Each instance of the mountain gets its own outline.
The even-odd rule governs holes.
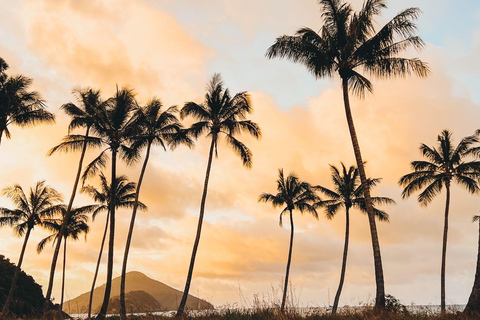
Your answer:
[[[125,294],[125,298],[126,308],[128,312],[135,313],[150,312],[163,311],[165,310],[161,304],[153,297],[145,291],[131,291]],[[120,296],[111,297],[107,312],[108,313],[115,314],[119,313],[120,307]]]
[[[151,296],[161,304],[161,310],[177,310],[179,304],[183,293],[161,282],[154,280],[139,272],[133,271],[127,273],[125,285],[126,293],[133,291],[143,291]],[[88,313],[89,291],[75,298],[64,303],[64,311],[68,313]],[[189,294],[187,301],[187,309],[193,310],[202,309],[213,309],[213,305],[206,301],[193,296]],[[99,311],[105,292],[105,284],[96,288],[93,295],[92,312]],[[111,297],[120,296],[120,277],[112,279],[112,284]],[[148,312],[151,310],[143,310],[139,312]],[[127,307],[127,313],[131,311]]]

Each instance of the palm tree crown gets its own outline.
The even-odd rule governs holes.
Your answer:
[[[348,85],[351,91],[360,96],[364,95],[366,91],[372,92],[373,87],[370,81],[361,73],[360,69],[376,77],[388,77],[405,76],[413,73],[424,78],[429,72],[427,65],[416,57],[411,59],[396,57],[399,53],[411,47],[420,50],[425,46],[421,38],[415,35],[416,27],[413,21],[417,19],[420,11],[418,8],[408,8],[399,13],[377,32],[374,25],[374,16],[379,15],[386,5],[384,0],[365,0],[360,12],[354,12],[351,5],[340,0],[318,0],[322,10],[323,25],[319,33],[307,27],[299,29],[294,36],[283,35],[277,38],[275,43],[268,50],[266,54],[268,58],[279,57],[303,64],[316,78],[331,77],[337,72],[344,81],[348,81]]]
[[[271,202],[274,208],[280,207],[284,207],[280,213],[279,222],[279,226],[283,225],[282,215],[291,212],[289,211],[297,210],[302,213],[307,212],[311,213],[314,217],[318,219],[318,215],[314,204],[321,199],[315,194],[313,187],[309,183],[300,181],[298,177],[293,173],[290,173],[285,179],[283,169],[279,169],[279,177],[277,181],[277,194],[263,193],[259,196],[259,201],[267,203]]]
[[[480,191],[478,180],[480,177],[480,161],[476,160],[465,161],[468,156],[477,153],[480,149],[472,146],[479,141],[477,137],[471,136],[463,138],[455,148],[452,142],[451,133],[447,130],[443,130],[437,139],[438,143],[437,147],[430,147],[424,144],[420,145],[421,154],[428,160],[416,161],[412,161],[411,166],[414,171],[401,177],[399,184],[405,187],[402,193],[403,198],[408,197],[415,192],[425,188],[418,196],[418,202],[423,206],[428,205],[442,190],[444,186],[449,186],[452,180],[464,187],[471,193],[476,193]]]
[[[189,133],[192,137],[197,138],[207,131],[207,136],[211,137],[214,145],[216,155],[218,156],[218,138],[219,134],[224,134],[226,141],[241,158],[245,167],[251,167],[252,163],[252,154],[249,148],[234,137],[244,130],[257,139],[261,137],[261,131],[259,125],[250,120],[246,120],[246,115],[252,112],[253,110],[248,92],[240,92],[231,97],[229,89],[225,89],[220,74],[214,74],[207,88],[207,92],[205,96],[205,102],[201,104],[193,102],[187,102],[181,110],[180,114],[182,121],[186,116],[191,116],[198,120],[189,129]]]
[[[8,126],[12,124],[23,127],[28,126],[33,126],[42,123],[53,123],[55,118],[54,114],[46,110],[46,107],[39,93],[35,91],[28,91],[33,80],[22,75],[8,76],[5,72],[10,66],[0,57],[0,142],[4,133],[8,140],[11,136]]]
[[[8,186],[2,190],[2,194],[10,199],[16,207],[16,209],[0,208],[1,215],[0,220],[0,225],[7,225],[14,226],[15,233],[19,236],[23,236],[26,231],[33,228],[38,225],[43,226],[44,219],[51,217],[56,213],[55,207],[55,203],[61,201],[62,197],[56,190],[45,184],[45,181],[38,181],[35,188],[31,188],[28,197],[24,192],[21,186],[17,184],[12,186]]]
[[[330,164],[332,175],[332,181],[334,185],[334,190],[329,189],[322,186],[315,186],[314,188],[320,191],[331,199],[318,202],[317,207],[325,207],[326,211],[326,218],[331,219],[337,214],[340,209],[346,209],[355,208],[360,210],[361,212],[366,213],[365,199],[363,195],[358,169],[354,166],[350,166],[348,171],[343,163],[341,163],[342,168],[341,171],[336,167]],[[387,197],[371,197],[372,202],[374,205],[395,204],[395,201]],[[375,215],[380,221],[388,221],[389,217],[386,212],[375,207],[373,207]],[[368,179],[369,188],[375,187],[381,180],[380,178],[375,178],[371,179]]]

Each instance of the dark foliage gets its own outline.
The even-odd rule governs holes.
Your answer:
[[[11,315],[15,315],[21,317],[33,317],[38,316],[43,312],[44,296],[40,285],[36,283],[32,277],[21,271],[18,278],[17,285],[10,308]],[[0,255],[0,306],[3,306],[7,297],[15,271],[16,265],[12,263],[2,255]]]

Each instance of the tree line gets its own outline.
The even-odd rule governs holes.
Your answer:
[[[177,316],[183,315],[193,273],[202,227],[213,159],[218,156],[218,141],[223,137],[226,143],[240,158],[246,168],[252,167],[252,151],[237,137],[243,132],[257,139],[261,137],[260,126],[247,118],[253,109],[249,94],[243,91],[232,96],[217,73],[209,82],[203,103],[188,102],[180,109],[176,107],[165,108],[157,97],[142,106],[136,101],[134,91],[128,88],[118,88],[112,97],[103,100],[99,91],[91,88],[78,88],[73,91],[78,102],[65,104],[60,108],[71,117],[67,134],[61,143],[50,150],[49,155],[59,152],[80,152],[75,181],[67,204],[62,204],[62,197],[42,180],[27,195],[19,185],[7,186],[2,192],[15,204],[15,209],[1,208],[0,225],[13,225],[16,233],[25,237],[17,268],[20,269],[29,235],[35,226],[44,226],[53,233],[39,244],[39,250],[49,241],[55,242],[46,297],[45,310],[49,309],[55,271],[62,240],[65,254],[67,239],[76,239],[88,230],[86,214],[91,213],[94,218],[100,211],[107,211],[104,233],[95,275],[96,276],[104,243],[108,234],[107,278],[104,299],[96,319],[104,319],[110,298],[115,237],[116,209],[120,207],[132,208],[132,212],[122,266],[120,302],[121,319],[126,319],[125,298],[125,277],[129,251],[138,209],[147,208],[139,200],[140,190],[147,167],[152,146],[160,146],[165,150],[172,150],[181,145],[193,148],[196,140],[203,136],[210,140],[210,146],[200,207],[198,224],[183,296],[177,311]],[[409,8],[401,11],[377,31],[373,20],[386,8],[385,0],[365,0],[360,11],[353,10],[350,4],[341,0],[318,0],[323,25],[319,33],[307,27],[299,29],[293,36],[285,35],[278,37],[266,53],[267,58],[284,58],[303,65],[317,78],[340,76],[346,117],[357,166],[331,166],[334,189],[301,181],[293,172],[286,176],[280,168],[276,194],[263,193],[258,200],[283,208],[280,215],[281,225],[283,214],[288,214],[291,227],[290,243],[281,308],[285,308],[294,234],[293,211],[308,212],[318,219],[318,209],[324,209],[328,218],[333,218],[340,209],[344,209],[346,221],[344,249],[340,279],[332,312],[337,311],[345,276],[349,238],[349,216],[351,208],[357,208],[366,213],[369,222],[374,260],[376,290],[375,309],[385,310],[385,289],[380,246],[375,219],[388,221],[388,214],[377,206],[395,203],[391,198],[370,196],[371,189],[380,182],[380,178],[367,178],[349,100],[351,94],[361,97],[373,92],[373,86],[367,75],[382,78],[405,77],[411,75],[426,77],[430,71],[427,64],[419,59],[398,57],[400,53],[410,48],[421,50],[425,44],[417,34],[415,22],[420,12],[419,8]],[[480,164],[480,152],[478,134],[463,138],[458,145],[454,147],[450,131],[444,130],[438,137],[438,147],[429,147],[423,144],[420,149],[426,160],[412,162],[413,172],[403,176],[399,182],[404,188],[402,197],[407,197],[420,190],[418,201],[425,206],[445,188],[446,197],[441,276],[441,312],[445,313],[445,268],[451,181],[456,182],[472,193],[479,192]],[[28,90],[32,80],[23,76],[8,76],[5,71],[9,66],[0,58],[0,140],[4,133],[10,139],[9,125],[31,126],[41,123],[53,123],[54,115],[48,111],[39,93]],[[79,185],[96,176],[100,177],[101,189],[86,185],[80,190],[91,195],[97,204],[83,207],[73,207]],[[117,174],[117,164],[119,160],[131,165],[141,160],[143,151],[144,155],[138,182],[134,183]],[[480,310],[480,267],[479,263],[474,287],[466,311]],[[7,315],[15,286],[16,275],[1,314]],[[87,149],[98,150],[97,157],[87,165],[83,163]],[[180,122],[189,116],[194,122],[188,129]],[[109,163],[110,181],[104,175]],[[73,133],[80,128],[85,130],[84,134]]]

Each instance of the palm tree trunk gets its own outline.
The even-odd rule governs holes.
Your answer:
[[[284,288],[281,306],[281,312],[283,313],[285,309],[287,294],[288,285],[291,260],[293,248],[294,231],[293,214],[291,209],[290,211],[290,220],[291,228],[290,241],[288,259],[286,269],[286,273],[285,277]]]
[[[104,245],[106,239],[106,235],[108,230],[109,222],[109,218],[110,212],[107,213],[107,214],[105,227],[101,243],[101,246],[99,254],[97,261],[96,268],[92,285],[89,298],[88,313],[88,319],[90,320],[91,318],[91,314],[93,297],[93,293],[94,291],[97,278],[100,264],[103,251]]]
[[[381,256],[380,247],[373,208],[371,200],[370,191],[368,187],[366,175],[358,141],[356,134],[352,115],[350,107],[348,92],[348,79],[344,78],[342,80],[343,95],[346,115],[346,116],[351,138],[357,165],[359,172],[366,205],[366,207],[369,223],[371,235],[374,260],[376,287],[376,293],[375,306],[376,310],[385,308],[385,288],[383,270]]]
[[[30,235],[31,229],[32,228],[28,228],[25,237],[20,256],[19,261],[15,270],[14,276],[12,280],[11,286],[6,300],[1,313],[0,314],[0,318],[3,318],[2,319],[8,315],[11,302],[13,298],[14,291],[15,291],[19,273],[20,273],[21,267],[23,260],[26,247]]]
[[[479,235],[478,246],[477,261],[475,277],[474,282],[470,296],[467,304],[464,310],[464,313],[470,314],[474,314],[475,313],[480,314],[480,219],[479,222]]]
[[[66,229],[66,225],[70,219],[70,215],[80,178],[84,159],[88,143],[84,142],[81,154],[78,165],[77,172],[72,192],[70,198],[68,206],[66,212],[66,216],[63,222],[58,236],[58,240],[56,244],[52,260],[51,266],[48,286],[46,296],[45,306],[44,311],[48,310],[48,305],[50,301],[51,295],[53,288],[54,276],[62,239]],[[87,127],[85,135],[88,138],[90,127]]]
[[[64,300],[65,284],[65,276],[66,260],[67,246],[66,244],[67,240],[65,237],[64,242],[63,263],[62,277],[62,281],[61,298],[59,310],[62,315],[62,319],[63,317],[63,304]]]
[[[126,243],[122,268],[120,290],[120,316],[122,320],[124,320],[128,317],[126,315],[125,292],[125,285],[126,275],[127,261],[132,238],[136,215],[138,207],[138,202],[139,198],[140,190],[147,165],[149,158],[151,146],[151,142],[149,142],[147,146],[146,154],[145,158],[140,175],[137,185],[137,188],[135,197],[135,201],[133,209],[132,214],[129,230]]]
[[[332,309],[332,314],[335,314],[337,312],[339,301],[343,286],[345,277],[346,269],[347,257],[349,242],[349,223],[350,225],[349,216],[349,207],[346,207],[346,211],[345,213],[346,219],[345,240],[344,247],[342,264],[340,280],[338,288],[335,296],[334,303]]]
[[[117,150],[114,148],[112,148],[112,161],[111,182],[110,215],[109,247],[107,265],[107,275],[105,291],[104,299],[99,313],[96,318],[101,320],[105,319],[110,299],[113,271],[114,246],[115,226],[115,207],[116,185],[116,158]]]
[[[185,287],[180,304],[176,313],[176,317],[181,317],[184,312],[187,300],[193,272],[196,255],[200,239],[204,214],[205,204],[207,195],[209,178],[213,157],[214,148],[216,140],[216,136],[212,136],[212,138],[207,166],[203,192],[201,203],[198,223],[196,237],[194,243],[187,277]]]
[[[446,194],[445,217],[444,224],[443,243],[442,250],[441,273],[441,313],[444,314],[446,310],[445,295],[445,282],[446,260],[447,239],[448,231],[448,219],[450,200],[450,185],[448,181],[446,184]]]

